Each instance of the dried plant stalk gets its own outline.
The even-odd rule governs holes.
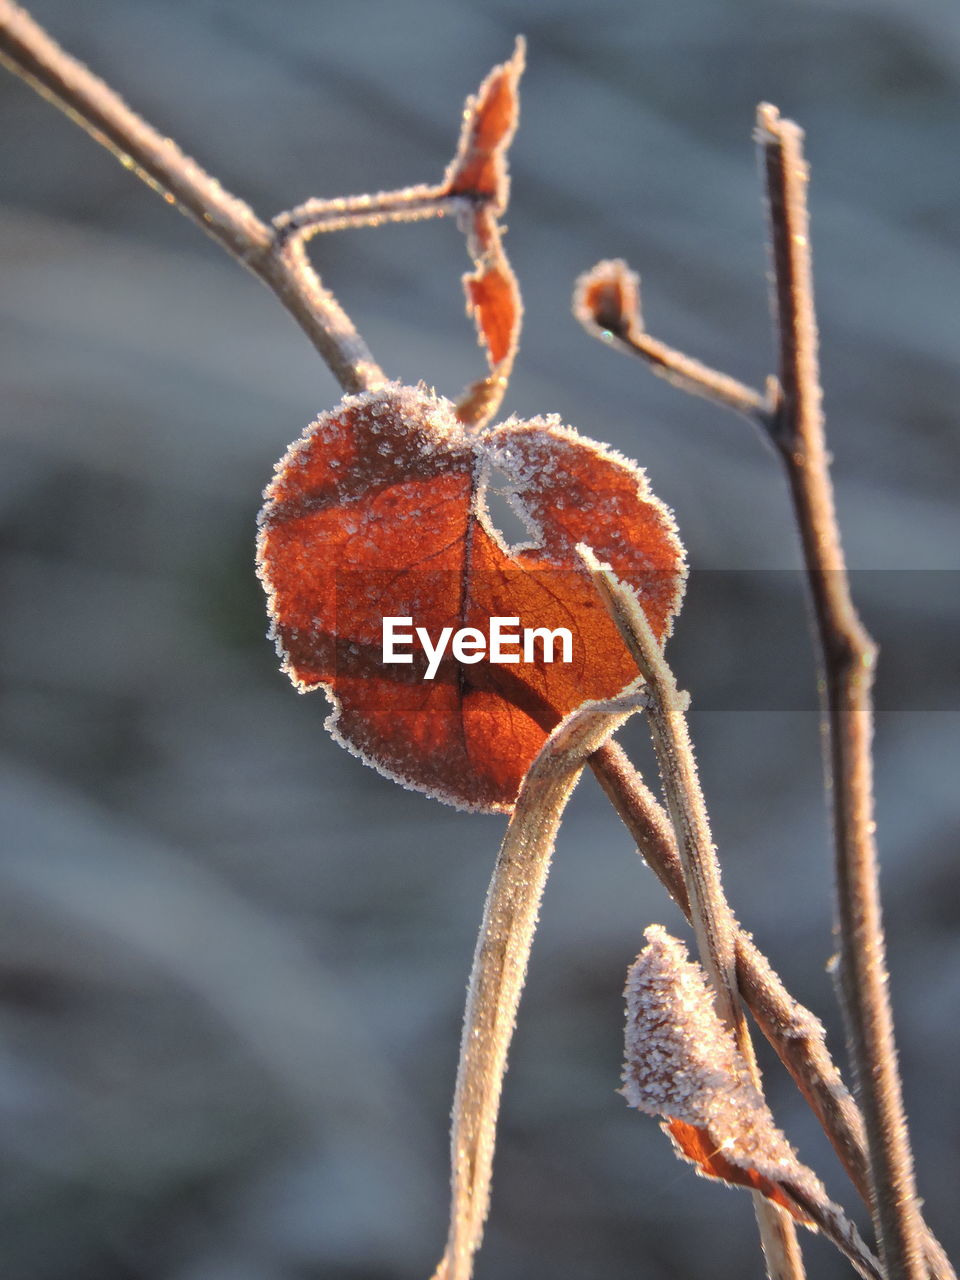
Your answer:
[[[356,197],[309,201],[264,223],[245,202],[225,191],[216,179],[126,105],[112,89],[59,46],[22,8],[8,0],[0,0],[0,62],[63,112],[163,198],[183,212],[272,290],[300,325],[346,392],[353,393],[380,388],[387,380],[342,306],[319,278],[308,257],[305,243],[317,232],[457,215],[476,268],[465,277],[468,303],[489,358],[490,373],[467,389],[457,409],[462,421],[479,426],[490,420],[501,402],[516,353],[522,307],[518,285],[503,249],[499,218],[507,205],[509,183],[505,156],[517,124],[517,86],[524,67],[524,42],[518,38],[512,59],[492,71],[465,109],[459,147],[440,184]]]
[[[646,710],[678,853],[700,959],[713,986],[719,1016],[732,1035],[756,1092],[762,1097],[762,1083],[737,984],[735,957],[736,922],[722,889],[718,862],[685,717],[687,698],[680,692],[635,593],[619,580],[607,566],[601,565],[589,547],[582,545],[577,549],[644,679],[648,695]],[[770,1280],[803,1280],[804,1268],[794,1225],[779,1207],[756,1192],[754,1206]]]
[[[588,759],[623,722],[643,705],[642,696],[628,689],[619,698],[601,703],[586,703],[557,726],[527,773],[498,856],[485,905],[468,991],[453,1112],[451,1144],[452,1177],[450,1230],[446,1251],[433,1280],[469,1280],[488,1210],[497,1120],[508,1051],[527,968],[541,900],[563,811]]]
[[[823,426],[806,193],[808,173],[802,150],[802,131],[766,103],[758,110],[758,136],[766,175],[780,353],[781,401],[770,433],[786,468],[803,548],[819,643],[829,737],[828,764],[833,821],[841,982],[856,1083],[865,1118],[873,1214],[881,1255],[890,1280],[918,1280],[925,1274],[922,1231],[895,1042],[886,971],[874,819],[872,768],[872,690],[877,650],[853,607],[836,516]]]

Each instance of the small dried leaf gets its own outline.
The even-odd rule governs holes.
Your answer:
[[[515,339],[515,318],[518,295],[512,275],[504,272],[501,264],[491,264],[465,277],[471,311],[479,317],[483,341],[488,351],[491,366],[495,368],[510,356]]]
[[[719,1019],[704,971],[688,959],[684,946],[657,925],[645,930],[647,945],[630,968],[625,989],[627,1012],[623,1095],[632,1106],[665,1120],[664,1126],[679,1154],[693,1163],[700,1174],[759,1192],[789,1211],[800,1222],[827,1235],[865,1276],[880,1280],[879,1265],[841,1209],[830,1200],[816,1175],[799,1161],[753,1083],[732,1034]]]
[[[525,42],[518,37],[512,59],[492,69],[476,96],[467,100],[458,151],[447,171],[438,193],[443,197],[464,197],[460,219],[467,238],[468,250],[474,261],[474,270],[463,276],[468,315],[474,320],[480,341],[487,354],[490,374],[467,389],[456,408],[457,418],[467,425],[482,426],[492,419],[501,402],[517,350],[522,314],[522,300],[517,282],[504,252],[498,218],[505,211],[510,193],[506,154],[517,127],[519,108],[518,85],[524,66]]]
[[[700,966],[688,960],[683,945],[655,925],[646,931],[647,946],[630,969],[625,993],[627,1000],[626,1060],[623,1093],[632,1106],[706,1134],[706,1150],[725,1156],[726,1161],[775,1182],[785,1170],[800,1169],[792,1149],[775,1125],[765,1103],[752,1082],[732,1035],[719,1018],[707,980]],[[691,1159],[699,1146],[691,1140]],[[712,1172],[705,1157],[702,1171]]]
[[[678,1153],[695,1165],[700,1174],[721,1180],[731,1185],[742,1186],[761,1193],[790,1212],[795,1218],[808,1226],[814,1225],[811,1219],[799,1209],[795,1200],[785,1194],[776,1181],[764,1175],[757,1169],[744,1163],[740,1155],[736,1160],[728,1157],[722,1146],[718,1149],[715,1145],[716,1140],[711,1130],[694,1126],[678,1120],[671,1120],[663,1126],[670,1136]]]
[[[313,423],[279,463],[260,518],[259,571],[269,595],[273,632],[287,672],[303,692],[323,686],[336,710],[326,723],[336,738],[370,764],[402,782],[463,808],[510,809],[526,771],[556,723],[582,702],[613,697],[636,676],[635,667],[574,548],[586,540],[638,591],[656,636],[665,636],[683,593],[683,555],[669,511],[651,495],[640,468],[552,419],[510,421],[479,433],[465,430],[449,402],[425,390],[390,384],[374,392],[349,397]],[[546,662],[542,644],[530,663],[457,662],[446,652],[430,681],[419,645],[407,666],[383,663],[383,617],[409,617],[436,642],[444,628],[474,627],[486,635],[492,617],[520,618],[519,628],[570,629],[573,661]],[[484,495],[496,481],[531,529],[531,541],[511,548],[491,523]]]
[[[467,301],[467,312],[476,325],[479,341],[486,352],[490,373],[469,386],[456,405],[456,417],[467,426],[482,427],[495,415],[502,401],[517,352],[522,316],[522,300],[518,283],[503,250],[499,228],[493,212],[479,206],[469,213],[470,224],[467,235],[468,249],[476,264],[475,271],[466,273],[463,278]]]
[[[484,80],[476,96],[468,99],[465,105],[461,134],[456,155],[448,167],[442,185],[447,195],[464,195],[487,200],[497,215],[505,210],[509,193],[509,183],[506,154],[516,130],[519,112],[518,84],[525,65],[525,40],[518,36],[511,60],[495,67]]]
[[[642,332],[642,323],[640,311],[640,277],[621,259],[602,261],[576,279],[573,301],[573,312],[578,321],[587,328],[626,338],[632,334]]]
[[[456,416],[466,425],[482,427],[493,418],[501,404],[516,357],[523,314],[522,299],[517,279],[503,250],[500,229],[493,214],[482,206],[471,211],[467,239],[468,249],[475,262],[475,270],[464,275],[463,282],[467,300],[467,313],[474,321],[480,342],[486,352],[490,373],[467,388],[456,405]]]

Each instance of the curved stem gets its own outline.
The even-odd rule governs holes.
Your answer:
[[[60,47],[23,9],[7,0],[0,0],[0,61],[61,110],[170,204],[177,207],[268,286],[295,318],[346,392],[359,392],[383,383],[386,379],[347,315],[320,281],[303,251],[290,253],[272,226],[262,221],[245,202],[226,191],[216,179],[126,105],[116,92]]]
[[[527,773],[500,849],[489,888],[468,988],[454,1102],[451,1138],[451,1211],[447,1246],[433,1280],[469,1280],[488,1210],[500,1100],[507,1061],[543,893],[563,812],[589,757],[643,702],[642,696],[628,690],[609,702],[586,702],[555,728]]]
[[[768,429],[771,417],[771,400],[740,381],[709,366],[649,334],[643,325],[640,306],[640,278],[623,259],[602,260],[576,280],[572,304],[573,315],[589,334],[645,362],[652,372],[679,389],[730,409],[764,429]]]
[[[646,712],[676,845],[700,961],[712,985],[717,1012],[734,1039],[750,1080],[762,1098],[763,1085],[741,999],[736,972],[736,922],[722,887],[719,866],[686,719],[686,695],[681,694],[637,597],[582,544],[579,552],[610,615],[617,626],[645,682],[647,697]],[[795,1227],[789,1215],[757,1191],[753,1199],[769,1280],[804,1280],[804,1267]]]

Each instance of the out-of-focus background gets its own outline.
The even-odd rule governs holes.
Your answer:
[[[0,516],[4,548],[0,789],[0,1272],[6,1280],[398,1280],[429,1275],[446,1231],[447,1127],[466,974],[502,819],[459,814],[387,782],[327,740],[323,697],[299,698],[278,671],[253,570],[254,515],[275,459],[338,389],[276,300],[53,109],[4,72],[0,77]],[[807,128],[826,397],[842,525],[864,612],[886,646],[876,754],[880,840],[901,1061],[928,1218],[957,1252],[960,875],[957,859],[958,402],[960,21],[953,0],[525,0],[362,0],[334,5],[294,0],[36,0],[35,16],[265,217],[306,197],[383,189],[438,177],[454,147],[463,99],[523,31],[530,42],[507,243],[527,301],[523,344],[506,411],[549,412],[640,459],[676,513],[696,575],[671,651],[694,704],[693,727],[731,900],[794,991],[827,1021],[836,1054],[844,1049],[827,963],[832,950],[829,853],[795,541],[776,465],[744,423],[676,392],[582,334],[568,315],[572,279],[601,256],[624,256],[641,271],[651,330],[757,385],[771,367],[763,215],[751,138],[755,103],[769,99]],[[760,1275],[749,1198],[700,1181],[675,1161],[655,1122],[630,1112],[619,1095],[623,976],[649,922],[682,926],[590,778],[582,782],[561,838],[508,1079],[491,1223],[477,1276],[563,1280]],[[436,224],[320,238],[313,256],[390,374],[456,394],[481,368],[462,306],[463,245],[453,225]],[[778,1069],[770,1068],[774,1110],[802,1154],[866,1224],[826,1144]],[[848,1274],[826,1245],[810,1243],[810,1269],[823,1278]],[[642,725],[622,739],[647,764]]]

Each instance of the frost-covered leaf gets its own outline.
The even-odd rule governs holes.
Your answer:
[[[467,100],[458,150],[446,173],[439,192],[445,197],[464,197],[460,216],[475,269],[463,276],[469,315],[474,319],[481,344],[486,352],[491,373],[467,389],[457,406],[457,417],[464,423],[478,426],[490,421],[499,406],[517,350],[523,308],[518,284],[503,249],[499,218],[505,210],[510,193],[506,154],[517,127],[519,110],[518,83],[524,68],[525,44],[519,37],[512,58],[492,70],[475,96]]]
[[[656,925],[645,931],[647,945],[629,970],[625,992],[627,1011],[622,1093],[630,1105],[666,1121],[663,1125],[680,1155],[693,1163],[700,1174],[763,1193],[811,1229],[820,1229],[845,1253],[863,1275],[879,1280],[879,1265],[841,1209],[830,1200],[820,1180],[800,1160],[778,1127],[752,1079],[731,1033],[720,1020],[704,971],[687,957],[685,946]]]
[[[577,279],[573,301],[573,314],[586,328],[626,338],[643,330],[640,313],[640,278],[622,259],[602,260]]]
[[[476,809],[510,809],[531,762],[556,724],[583,701],[612,698],[637,672],[574,549],[585,540],[638,592],[656,635],[665,636],[683,593],[683,556],[670,513],[651,495],[639,467],[552,419],[514,420],[479,432],[466,430],[449,402],[424,389],[393,385],[349,398],[313,423],[280,462],[261,515],[259,571],[269,594],[273,630],[286,670],[301,691],[323,687],[336,708],[327,725],[338,740],[386,774],[456,805]],[[546,662],[543,643],[535,645],[533,661],[508,664],[457,661],[446,651],[429,680],[426,653],[414,642],[409,665],[383,662],[383,617],[408,617],[436,643],[443,629],[472,627],[488,635],[491,617],[519,618],[519,628],[568,629],[572,638],[571,661]],[[490,520],[485,497],[493,485],[504,491],[532,532],[528,542],[509,547]]]
[[[525,41],[518,37],[512,59],[495,67],[486,78],[477,93],[466,101],[458,149],[444,176],[443,186],[448,195],[464,195],[489,199],[494,212],[500,214],[505,210],[509,193],[509,183],[506,154],[516,130],[519,111],[518,86],[525,64]]]

